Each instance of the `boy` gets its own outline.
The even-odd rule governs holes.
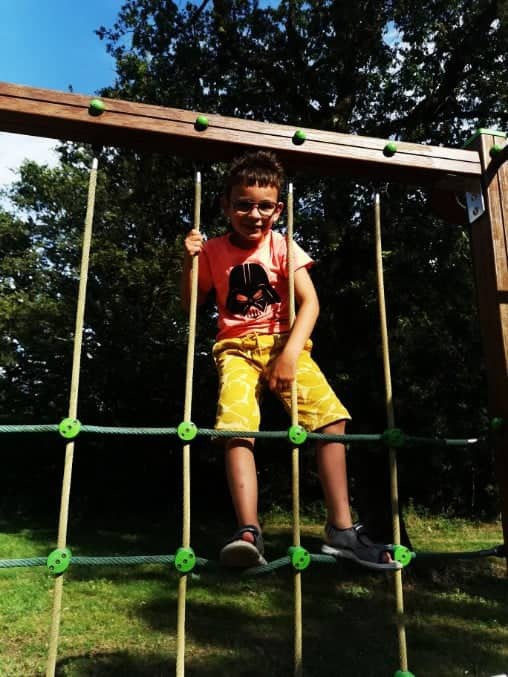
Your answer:
[[[279,218],[285,205],[279,199],[285,173],[272,152],[256,151],[247,153],[233,162],[226,180],[222,207],[232,229],[227,234],[204,242],[199,231],[192,229],[185,238],[182,280],[182,302],[188,309],[190,298],[190,274],[193,256],[199,255],[198,303],[203,302],[209,292],[215,288],[219,330],[213,353],[219,377],[219,388],[216,429],[240,431],[256,431],[260,424],[259,397],[262,387],[267,385],[290,411],[291,385],[296,378],[298,397],[298,421],[307,430],[336,435],[344,434],[346,422],[351,418],[310,356],[312,344],[310,337],[319,313],[318,297],[308,272],[314,261],[294,242],[294,288],[298,308],[292,328],[289,323],[289,303],[286,238],[271,229]],[[372,543],[361,526],[352,524],[348,494],[345,448],[341,443],[320,440],[317,445],[317,466],[327,508],[327,519],[323,552],[352,559],[369,568],[382,569],[401,568],[391,558],[385,546]],[[226,440],[225,459],[227,479],[239,528],[221,551],[220,559],[224,565],[246,567],[264,564],[262,535],[257,512],[258,492],[253,439],[240,437]]]

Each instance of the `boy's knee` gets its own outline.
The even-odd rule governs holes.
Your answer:
[[[228,451],[234,448],[244,448],[254,452],[254,438],[240,438],[236,438],[231,438],[227,440],[225,446],[225,450]]]
[[[346,426],[347,421],[344,419],[337,421],[333,422],[324,426],[317,431],[323,434],[340,435],[344,434]]]

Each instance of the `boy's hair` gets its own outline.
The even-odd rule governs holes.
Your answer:
[[[246,153],[232,161],[224,185],[224,196],[228,201],[232,190],[235,185],[244,185],[249,186],[258,184],[260,186],[273,186],[277,188],[278,196],[280,194],[284,180],[284,170],[275,153],[268,151],[259,150]]]

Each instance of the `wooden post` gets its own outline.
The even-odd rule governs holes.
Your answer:
[[[485,203],[485,213],[477,220],[472,223],[472,243],[479,309],[488,381],[488,401],[491,420],[498,416],[505,422],[500,429],[493,432],[496,462],[496,471],[500,494],[500,504],[503,523],[504,544],[508,544],[508,171],[506,135],[487,130],[480,130],[477,136],[472,139],[470,147],[479,151],[483,173],[483,192]],[[499,152],[491,155],[492,147]]]

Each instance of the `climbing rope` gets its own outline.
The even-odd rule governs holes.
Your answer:
[[[199,257],[195,255],[192,259],[190,290],[189,327],[187,351],[184,411],[184,422],[190,422],[192,410],[192,393],[197,317],[197,312]],[[184,570],[179,578],[178,595],[177,628],[177,649],[176,672],[177,677],[183,677],[185,670],[185,618],[186,606],[187,574]],[[182,548],[190,553],[190,539],[191,517],[190,492],[191,487],[190,466],[190,443],[185,443],[183,447],[182,455],[183,489],[182,495],[183,503]],[[194,185],[194,210],[193,229],[200,231],[201,192],[201,173],[196,171]]]
[[[85,306],[94,213],[97,181],[98,160],[95,156],[92,160],[89,178],[88,195],[83,238],[79,285],[75,326],[69,406],[68,417],[74,420],[77,416],[79,383]],[[74,449],[74,441],[70,440],[66,446],[61,498],[57,544],[59,549],[65,549],[67,537],[70,495]],[[61,615],[64,576],[60,575],[55,579],[50,638],[46,673],[47,677],[53,677],[55,673]]]
[[[296,317],[295,294],[294,226],[294,201],[293,184],[289,182],[287,200],[287,256],[289,303],[289,323],[292,328]],[[295,568],[294,573],[294,676],[299,677],[303,674],[303,625],[302,602],[302,580],[301,571]],[[300,482],[299,473],[300,457],[298,445],[294,444],[292,450],[292,535],[294,548],[299,548],[301,539],[300,516]],[[291,426],[298,427],[297,383],[295,379],[291,385]]]
[[[385,398],[387,422],[389,429],[395,429],[395,422],[388,337],[382,254],[380,199],[379,193],[376,192],[374,202],[376,267],[378,296],[385,388]],[[399,654],[401,669],[403,673],[408,673],[407,644],[406,640],[402,575],[402,570],[396,570],[394,577],[396,604],[396,613]],[[389,446],[389,463],[393,537],[395,546],[400,545],[400,515],[398,491],[398,475],[396,451],[395,446]]]

